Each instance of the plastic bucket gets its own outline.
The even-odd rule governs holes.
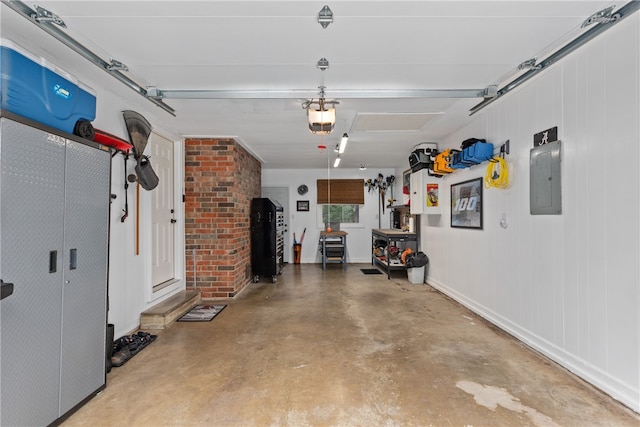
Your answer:
[[[425,275],[425,266],[421,266],[423,267],[419,267],[407,268],[408,279],[410,283],[415,284],[422,284],[424,283]]]

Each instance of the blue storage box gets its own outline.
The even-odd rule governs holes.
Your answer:
[[[463,158],[463,153],[460,151],[456,150],[452,150],[452,154],[453,153],[451,158],[450,167],[454,169],[462,169],[471,166],[471,164],[464,161]]]
[[[478,164],[493,158],[493,144],[488,142],[482,142],[478,141],[464,149],[462,152],[462,161],[472,164]]]
[[[92,89],[78,81],[72,76],[44,59],[31,54],[14,43],[5,39],[0,39],[0,105],[3,109],[72,134],[77,122],[89,122],[95,120],[96,110],[96,98],[95,93]]]

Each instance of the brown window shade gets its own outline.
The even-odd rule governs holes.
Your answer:
[[[319,179],[317,182],[317,204],[364,204],[364,179],[331,179],[328,186],[329,180],[323,179]],[[329,201],[328,194],[330,193],[331,200]]]

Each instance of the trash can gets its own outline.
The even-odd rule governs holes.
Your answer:
[[[429,262],[428,257],[422,252],[418,252],[416,253],[412,253],[408,255],[405,260],[406,262],[407,271],[409,282],[413,284],[423,284],[425,281],[425,271],[427,266]]]
[[[424,283],[425,275],[425,267],[423,266],[419,267],[407,268],[408,279],[410,283],[415,284],[422,284]]]
[[[293,246],[293,252],[294,264],[300,264],[301,254],[301,244],[299,243],[294,243]]]

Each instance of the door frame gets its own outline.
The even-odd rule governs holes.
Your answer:
[[[186,288],[185,275],[185,242],[184,238],[185,230],[184,223],[185,219],[184,206],[184,141],[175,139],[161,132],[153,130],[156,135],[173,142],[174,153],[173,166],[173,179],[175,219],[174,230],[174,279],[169,284],[153,292],[151,243],[152,239],[152,228],[150,222],[141,225],[141,248],[145,266],[145,279],[144,277],[146,301],[150,303],[177,292]],[[151,193],[141,190],[141,212],[151,212]]]

